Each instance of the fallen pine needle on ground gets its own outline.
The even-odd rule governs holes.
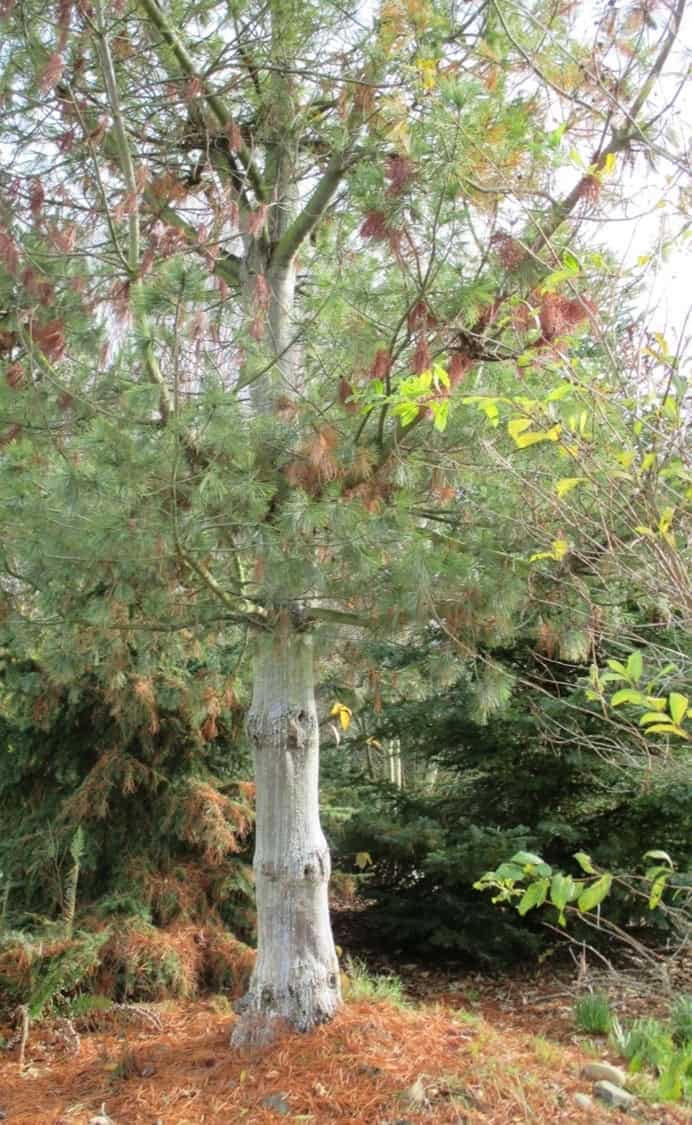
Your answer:
[[[8,1125],[85,1125],[101,1116],[117,1125],[198,1125],[239,1122],[262,1125],[285,1119],[325,1125],[393,1125],[429,1121],[436,1123],[595,1122],[613,1120],[612,1114],[596,1105],[585,1111],[575,1102],[575,1094],[589,1089],[578,1074],[589,1057],[574,1047],[550,1044],[525,1029],[504,1028],[470,1012],[441,1005],[401,1008],[388,1002],[350,1001],[332,1023],[307,1035],[285,1034],[268,1048],[238,1051],[228,1046],[233,1017],[222,999],[158,1006],[162,1027],[117,1028],[82,1034],[78,1052],[52,1033],[49,1024],[32,1029],[21,1073],[14,1051],[0,1056],[0,1108]],[[644,1107],[644,1120],[675,1125],[690,1119],[680,1107]]]

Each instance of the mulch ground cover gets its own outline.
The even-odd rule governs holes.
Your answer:
[[[436,1123],[593,1122],[614,1120],[606,1109],[580,1110],[573,1094],[589,1088],[578,1076],[588,1057],[575,1046],[544,1043],[539,1018],[529,1027],[507,1027],[506,1013],[496,1007],[491,1022],[467,1009],[457,1011],[441,1003],[404,1009],[386,1002],[350,1001],[332,1023],[308,1035],[285,1034],[263,1049],[232,1050],[227,1043],[235,1016],[220,1010],[218,1000],[158,1006],[161,1027],[113,1027],[82,1035],[79,1045],[46,1023],[31,1031],[21,1072],[14,1051],[0,1058],[0,1108],[8,1125],[123,1125],[191,1125],[242,1122],[263,1125],[283,1120],[346,1125],[413,1125],[427,1121]],[[646,1120],[671,1125],[690,1120],[681,1108],[646,1108]]]

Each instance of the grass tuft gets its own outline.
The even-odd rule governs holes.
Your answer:
[[[683,994],[673,1004],[670,1014],[670,1022],[673,1039],[678,1046],[692,1045],[692,994]]]
[[[399,1008],[411,1007],[411,1003],[406,996],[400,978],[392,974],[372,975],[363,961],[349,957],[346,961],[346,971],[347,983],[345,991],[347,999],[356,1001],[365,1000],[378,1002],[385,1001]]]
[[[574,1006],[574,1019],[579,1030],[589,1034],[596,1034],[607,1035],[611,1029],[613,1019],[608,999],[605,995],[598,993],[587,993],[576,1000]]]

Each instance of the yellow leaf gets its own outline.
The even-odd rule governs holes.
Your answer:
[[[427,59],[421,58],[416,61],[416,65],[423,88],[427,91],[434,89],[437,83],[437,61],[434,59]]]
[[[522,449],[540,443],[548,441],[555,442],[559,440],[562,425],[558,423],[546,431],[536,431],[520,434],[515,440],[518,449]]]
[[[611,175],[615,169],[617,161],[616,154],[612,152],[607,154],[603,167],[603,174],[607,176]]]
[[[563,539],[555,539],[552,544],[553,551],[552,552],[553,558],[559,561],[569,552],[569,543]]]
[[[570,477],[560,479],[556,484],[556,491],[558,496],[562,497],[576,487],[586,479],[585,477]]]
[[[352,710],[346,705],[337,701],[332,707],[330,713],[331,716],[337,717],[342,730],[346,731],[350,724],[352,716]]]
[[[531,426],[531,419],[519,417],[509,420],[507,427],[509,435],[516,441],[519,436],[527,429]]]
[[[364,870],[368,866],[372,865],[373,861],[369,852],[365,851],[361,851],[355,855],[355,864],[360,870]]]
[[[539,561],[545,559],[551,559],[559,562],[569,552],[569,544],[567,540],[563,539],[557,539],[552,542],[550,551],[537,552],[529,557],[529,562]]]
[[[674,508],[668,506],[662,513],[659,520],[658,530],[660,535],[665,536],[670,529],[672,523],[674,512]]]

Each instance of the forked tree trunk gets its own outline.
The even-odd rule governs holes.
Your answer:
[[[253,699],[248,719],[248,729],[254,748],[257,790],[255,870],[258,919],[258,956],[248,991],[238,1006],[241,1016],[232,1034],[232,1043],[268,1042],[280,1022],[305,1031],[333,1017],[340,1003],[340,977],[328,910],[329,851],[320,825],[318,794],[319,742],[314,692],[312,638],[305,633],[283,630],[260,639],[255,659]]]

